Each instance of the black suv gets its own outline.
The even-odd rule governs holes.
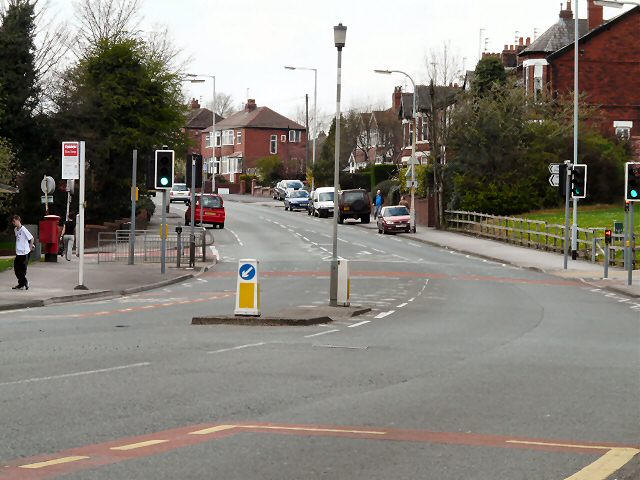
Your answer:
[[[360,219],[362,223],[369,223],[371,214],[371,201],[368,193],[365,189],[340,190],[338,197],[338,221],[342,224],[345,219],[351,218]]]

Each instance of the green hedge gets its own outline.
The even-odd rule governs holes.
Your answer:
[[[384,181],[389,180],[393,178],[397,175],[398,171],[398,167],[396,165],[383,164],[379,165],[373,165],[371,168],[371,187],[373,191],[374,187]]]

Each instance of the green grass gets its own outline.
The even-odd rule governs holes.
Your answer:
[[[622,207],[611,205],[600,205],[578,206],[578,225],[582,228],[609,228],[613,229],[614,221],[624,222],[625,213]],[[544,221],[551,224],[564,224],[564,209],[553,209],[530,212],[519,216],[521,217],[536,220]],[[636,205],[634,215],[634,229],[636,233],[640,233],[640,205]]]
[[[13,269],[13,259],[0,259],[0,272],[11,269]]]

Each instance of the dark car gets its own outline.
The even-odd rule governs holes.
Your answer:
[[[351,218],[360,219],[362,223],[369,223],[371,214],[371,201],[368,192],[363,189],[354,189],[350,190],[343,190],[339,192],[338,199],[338,219],[339,223],[343,223],[345,219]]]
[[[297,209],[304,210],[308,210],[309,200],[309,193],[305,190],[289,190],[286,195],[284,201],[284,206],[285,210],[293,211]]]
[[[278,183],[274,189],[274,199],[280,200],[284,200],[288,189],[292,189],[297,190],[302,189],[305,185],[299,180],[283,180]]]
[[[406,206],[393,206],[383,207],[377,220],[378,232],[384,234],[392,232],[403,232],[410,233],[410,213]]]

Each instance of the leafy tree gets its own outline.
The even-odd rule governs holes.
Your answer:
[[[328,135],[322,145],[319,156],[313,169],[313,173],[316,187],[323,186],[333,186],[334,174],[335,152],[335,135],[336,123],[334,118]],[[343,115],[341,118],[341,132],[340,143],[339,164],[340,172],[347,167],[350,155],[354,148],[356,131],[353,126],[355,122],[348,122]]]
[[[0,182],[13,186],[16,182],[15,158],[10,145],[6,140],[0,138]],[[4,225],[8,225],[8,216],[13,213],[15,197],[15,194],[4,194],[0,193],[0,221],[2,221]]]
[[[264,157],[257,160],[256,165],[259,173],[259,177],[263,185],[272,185],[282,178],[283,170],[283,161],[276,155]]]
[[[472,87],[473,93],[477,96],[484,96],[496,86],[501,86],[505,85],[507,78],[506,72],[504,66],[499,58],[491,56],[488,56],[481,59],[476,66],[474,81]]]

